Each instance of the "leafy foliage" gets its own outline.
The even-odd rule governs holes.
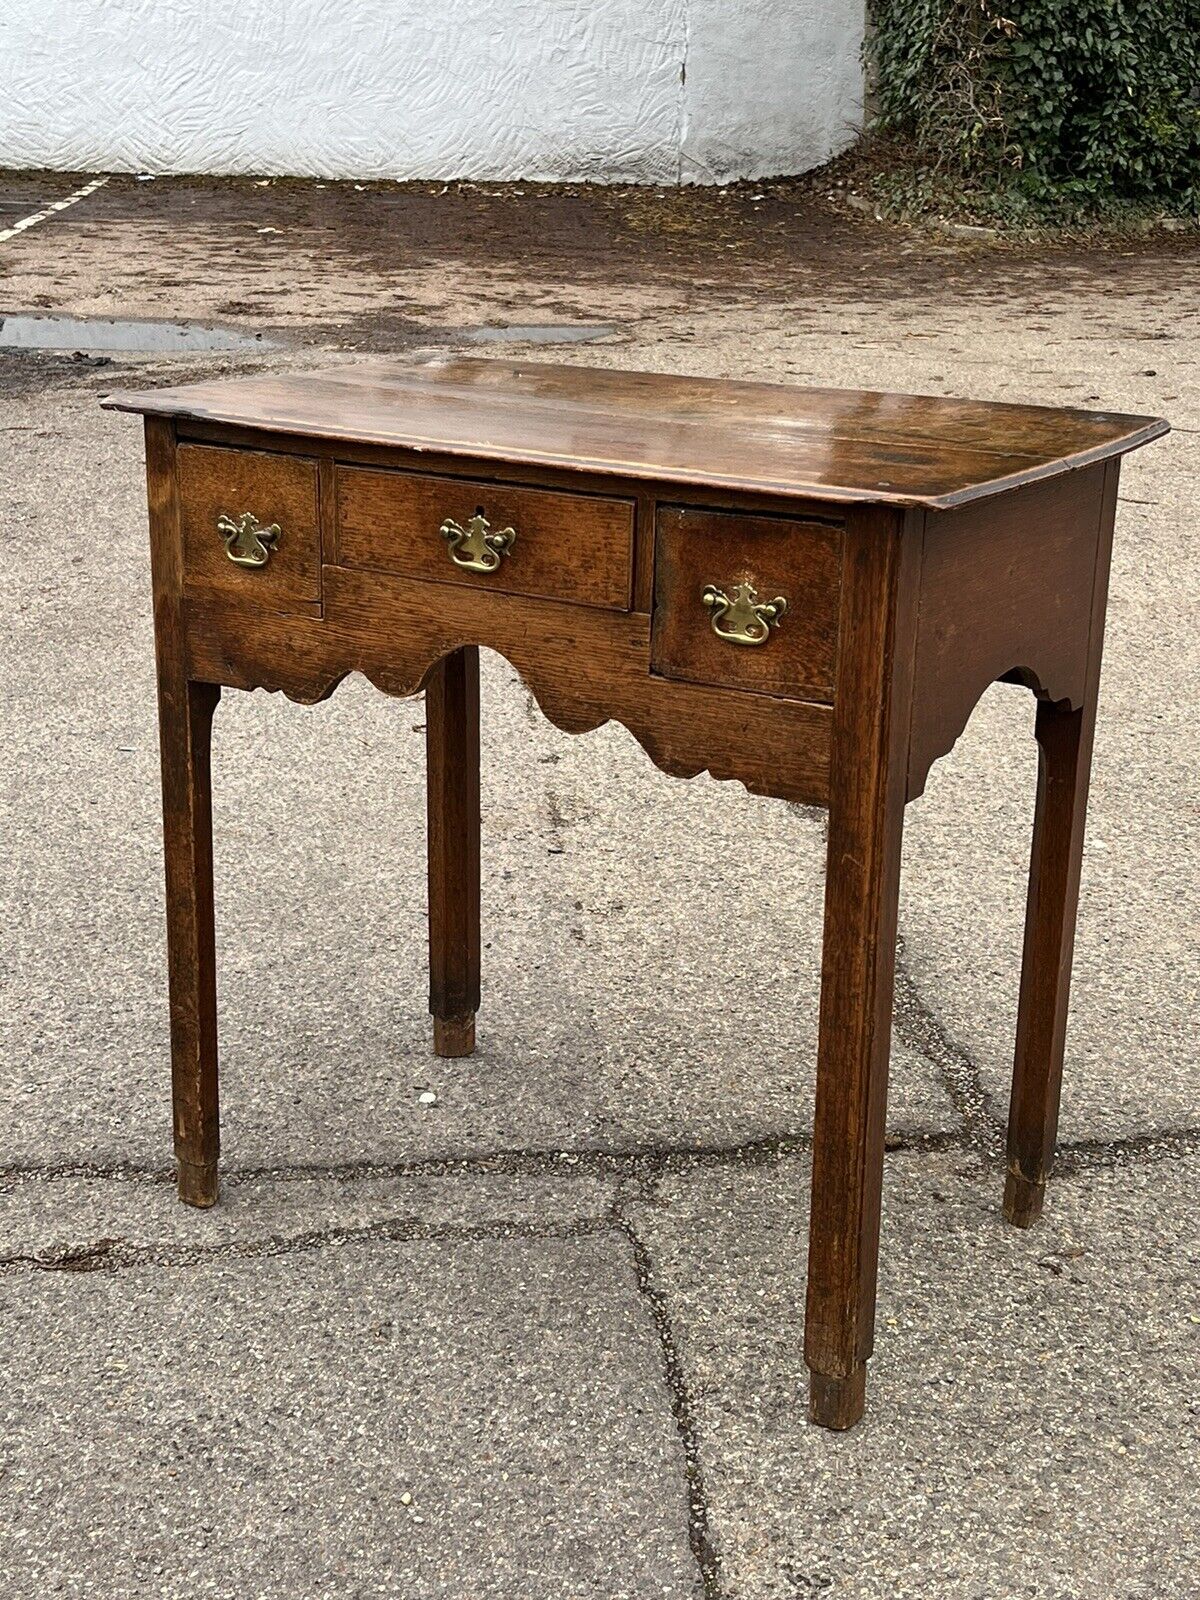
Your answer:
[[[943,189],[948,178],[1038,204],[1064,203],[1076,211],[1151,205],[1183,213],[1200,211],[1200,0],[872,0],[872,32],[868,47],[875,73],[880,130],[908,140],[932,186]]]

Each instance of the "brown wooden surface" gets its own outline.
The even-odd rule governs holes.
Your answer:
[[[627,727],[660,769],[683,778],[707,770],[720,779],[739,779],[751,792],[822,806],[827,796],[831,708],[664,680],[649,673],[649,617],[498,596],[449,586],[418,585],[397,578],[325,568],[325,620],[273,617],[243,606],[195,595],[188,601],[188,657],[191,674],[236,687],[277,689],[304,703],[323,699],[349,672],[360,671],[385,692],[410,695],[420,689],[433,663],[463,644],[484,644],[510,660],[550,720],[567,732],[585,732],[613,719]]]
[[[264,607],[279,611],[316,608],[320,597],[320,551],[317,465],[310,459],[187,444],[178,446],[178,471],[186,587],[195,586],[251,596]],[[279,524],[281,534],[265,566],[246,568],[229,561],[217,523],[222,514],[235,518],[250,511],[261,525]]]
[[[600,471],[573,471],[560,465],[509,463],[499,457],[485,460],[431,450],[381,446],[376,443],[330,439],[315,435],[302,437],[182,417],[175,424],[178,441],[289,455],[297,451],[330,469],[330,480],[340,465],[422,473],[443,478],[467,478],[492,483],[633,501],[651,513],[641,525],[652,530],[656,505],[689,503],[754,515],[786,516],[794,520],[839,523],[845,516],[845,506],[814,497],[794,498],[732,486],[705,484],[690,492],[672,484]],[[647,576],[639,561],[653,561],[652,544],[643,543],[640,557],[635,553],[635,586]],[[646,582],[646,601],[634,609],[650,609],[650,583]],[[336,516],[330,515],[323,524],[330,531],[336,526]],[[326,563],[334,562],[332,544],[324,553]]]
[[[841,576],[842,534],[840,527],[671,506],[660,508],[657,519],[652,669],[663,676],[827,703],[833,699]],[[728,591],[744,581],[753,585],[764,603],[781,594],[787,601],[787,612],[762,645],[740,646],[715,635],[711,615],[701,598],[707,584]]]
[[[335,469],[337,514],[336,559],[339,565],[377,569],[415,578],[623,609],[629,607],[633,564],[634,502],[547,491],[479,480],[339,466]],[[478,511],[487,517],[494,531],[510,526],[517,532],[515,541],[494,572],[481,574],[455,566],[439,530],[446,517],[465,525]]]
[[[1087,680],[1093,584],[1105,467],[1099,466],[1019,489],[1006,497],[928,516],[924,542],[908,786],[910,799],[921,792],[932,763],[951,749],[987,686],[1009,674],[1051,699],[1081,704]]]
[[[474,1045],[474,1022],[480,999],[480,781],[479,658],[477,647],[467,645],[442,659],[430,673],[426,686],[427,807],[428,824],[428,902],[430,957],[430,1011],[434,1019],[435,1052],[443,1057],[469,1055]]]
[[[848,1428],[862,1415],[865,1363],[872,1351],[905,777],[920,567],[921,516],[873,510],[848,517],[842,597],[839,681],[834,707],[811,1208],[805,1356],[814,1378],[810,1388],[810,1417],[826,1427]]]
[[[1030,1226],[1040,1215],[1055,1148],[1093,737],[1096,717],[1119,462],[1106,467],[1095,517],[1094,559],[1091,577],[1086,682],[1078,708],[1040,701],[1036,719],[1039,765],[1008,1138],[1005,1213],[1016,1226]]]
[[[182,610],[183,566],[172,427],[169,422],[148,417],[145,430],[161,754],[174,1138],[180,1198],[192,1205],[211,1206],[217,1198],[219,1138],[215,940],[214,935],[210,757],[211,720],[221,692],[215,683],[189,682]]]
[[[420,364],[380,361],[291,376],[264,375],[148,392],[114,394],[105,403],[115,408],[192,418],[286,434],[443,452],[451,455],[695,485],[727,486],[791,496],[946,507],[1127,451],[1167,430],[1159,419],[848,390],[808,389],[522,362],[440,358]]]

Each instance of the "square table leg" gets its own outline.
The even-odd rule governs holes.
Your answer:
[[[919,560],[901,537],[901,524],[877,514],[857,513],[848,518],[831,766],[805,1340],[805,1358],[810,1370],[810,1421],[841,1430],[857,1423],[864,1410],[866,1364],[873,1340],[902,834],[905,795]]]
[[[878,815],[878,825],[863,827],[834,809],[830,816],[813,1159],[805,1354],[811,1372],[809,1420],[827,1427],[844,1430],[858,1421],[864,1410],[866,1362],[872,1352],[877,1272],[894,973],[902,813]]]
[[[1104,491],[1096,548],[1085,688],[1079,706],[1039,700],[1035,725],[1039,762],[1012,1089],[1008,1124],[1004,1216],[1016,1226],[1029,1227],[1039,1219],[1056,1144],[1069,995],[1094,734],[1096,722],[1111,555],[1119,477],[1119,461],[1105,466]]]
[[[1072,959],[1095,714],[1094,694],[1085,706],[1074,710],[1040,701],[1036,720],[1039,766],[1012,1091],[1008,1125],[1005,1215],[1012,1224],[1028,1228],[1039,1218],[1056,1141]]]
[[[174,1138],[179,1198],[189,1204],[205,1208],[215,1204],[218,1193],[219,1114],[210,761],[211,723],[221,690],[215,685],[191,682],[171,674],[159,687]]]
[[[213,1206],[218,1196],[219,1117],[210,755],[212,718],[220,697],[219,685],[189,679],[182,617],[183,565],[173,425],[163,419],[147,418],[145,431],[161,761],[174,1142],[180,1200],[199,1207]]]
[[[466,646],[453,651],[435,666],[426,684],[429,947],[430,951],[430,1001],[436,1054],[442,1057],[470,1056],[475,1046],[475,1015],[480,1001],[480,798],[479,659],[477,646]]]

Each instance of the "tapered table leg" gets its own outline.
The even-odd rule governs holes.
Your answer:
[[[211,723],[220,692],[218,686],[184,681],[180,684],[160,683],[160,736],[162,771],[174,1134],[179,1194],[186,1203],[204,1208],[214,1204],[218,1194],[219,1117],[210,766]]]
[[[1113,532],[1119,480],[1119,461],[1106,464],[1095,560],[1085,689],[1077,708],[1040,700],[1035,725],[1039,763],[1012,1088],[1008,1125],[1004,1215],[1016,1226],[1029,1227],[1039,1220],[1056,1143],[1069,995],[1094,732],[1096,721]]]
[[[873,1340],[901,849],[911,691],[917,569],[896,521],[858,512],[848,520],[831,768],[805,1349],[811,1374],[809,1419],[828,1428],[848,1429],[864,1410],[866,1366]]]
[[[442,1058],[471,1055],[475,1042],[475,1016],[480,1000],[480,831],[479,660],[476,646],[454,650],[435,667],[426,687],[430,1010],[433,1016],[434,1050]]]
[[[872,1351],[878,1254],[899,876],[900,831],[899,816],[865,829],[833,810],[830,817],[813,1162],[805,1352],[811,1372],[810,1419],[824,1426],[844,1430],[862,1417],[865,1397],[865,1364]]]
[[[1093,697],[1087,706],[1073,710],[1039,702],[1036,721],[1039,767],[1012,1091],[1008,1125],[1005,1215],[1016,1226],[1029,1227],[1039,1218],[1056,1141],[1072,960],[1096,705]]]
[[[147,417],[145,429],[162,783],[174,1141],[180,1199],[202,1208],[215,1204],[218,1192],[219,1120],[210,761],[211,724],[221,691],[217,685],[188,679],[183,617],[183,569],[173,424],[167,419]]]

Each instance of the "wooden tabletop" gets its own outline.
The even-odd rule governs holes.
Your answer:
[[[337,442],[390,446],[445,455],[801,497],[947,508],[1124,453],[1167,432],[1166,422],[1150,417],[853,390],[806,388],[506,360],[440,358],[420,363],[382,360],[290,375],[266,375],[107,397],[105,406]]]

